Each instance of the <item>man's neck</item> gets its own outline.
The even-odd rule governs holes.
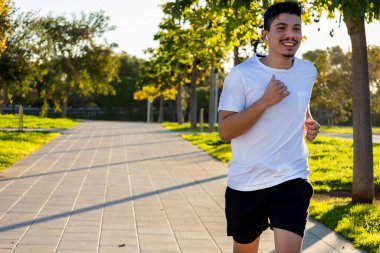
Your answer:
[[[284,57],[286,56],[274,57],[273,55],[269,54],[265,57],[260,59],[261,62],[265,65],[272,68],[281,69],[289,69],[292,67],[294,59],[293,57]]]

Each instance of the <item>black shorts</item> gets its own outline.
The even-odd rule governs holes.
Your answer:
[[[227,187],[225,197],[226,201],[227,235],[232,236],[236,242],[243,244],[251,243],[265,230],[269,227],[273,227],[291,231],[303,237],[307,219],[310,200],[313,194],[313,189],[311,185],[307,180],[298,178],[280,184],[269,188],[253,191],[238,191]]]

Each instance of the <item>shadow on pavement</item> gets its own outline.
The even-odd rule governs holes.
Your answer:
[[[227,175],[222,175],[213,177],[197,181],[195,181],[179,185],[161,189],[145,193],[139,194],[135,196],[127,197],[112,201],[101,204],[94,205],[78,209],[71,211],[63,212],[58,214],[52,215],[45,217],[32,220],[29,220],[9,225],[0,227],[0,232],[3,232],[13,230],[33,224],[37,224],[42,223],[61,218],[79,214],[106,207],[113,206],[123,203],[129,202],[159,194],[184,188],[192,186],[197,184],[201,184],[216,180],[222,179],[227,177]]]

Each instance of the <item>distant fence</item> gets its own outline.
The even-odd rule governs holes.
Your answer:
[[[68,108],[67,113],[68,118],[78,119],[99,120],[105,120],[128,121],[146,121],[147,117],[146,110],[142,110],[139,108],[131,108],[127,109],[120,108],[104,109],[97,107],[81,107],[77,108]],[[24,115],[34,115],[38,116],[42,110],[38,107],[24,106]],[[3,114],[18,114],[18,106],[14,106],[12,107],[8,106],[3,109]],[[61,113],[56,112],[50,107],[48,111],[48,116],[51,117],[57,118],[61,117]],[[165,112],[164,119],[170,121],[172,120],[172,116],[174,112]],[[158,116],[158,112],[156,109],[153,113],[154,117],[154,121],[157,121]]]

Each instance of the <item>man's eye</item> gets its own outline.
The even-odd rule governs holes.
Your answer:
[[[284,30],[286,28],[282,27],[279,27],[276,29],[280,30]]]

